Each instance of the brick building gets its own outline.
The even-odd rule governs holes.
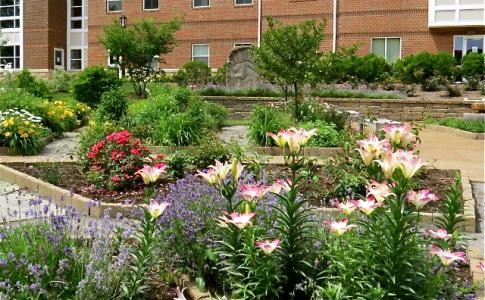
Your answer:
[[[482,52],[485,45],[485,0],[368,0],[364,1],[348,0],[88,0],[54,0],[0,0],[0,26],[3,36],[9,41],[0,54],[0,65],[17,69],[26,68],[41,71],[63,68],[67,70],[77,70],[96,64],[109,65],[108,54],[99,41],[103,26],[123,20],[131,24],[142,18],[151,18],[162,21],[167,21],[174,17],[183,17],[183,26],[177,33],[177,46],[172,53],[166,56],[166,69],[176,69],[190,60],[204,60],[213,68],[221,66],[227,59],[232,48],[241,44],[257,45],[266,26],[265,17],[270,15],[285,23],[296,22],[308,19],[326,20],[325,40],[322,45],[323,51],[332,51],[335,47],[360,44],[359,55],[372,52],[383,56],[390,61],[425,50],[433,52],[446,51],[459,58],[466,52],[473,51]]]

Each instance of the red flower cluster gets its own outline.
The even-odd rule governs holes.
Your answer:
[[[143,146],[140,140],[133,138],[131,133],[127,131],[113,132],[98,142],[90,148],[90,152],[87,155],[89,166],[89,177],[95,185],[102,187],[107,187],[114,190],[128,187],[134,185],[138,178],[132,175],[143,167],[145,159],[149,157],[149,152],[147,148]]]

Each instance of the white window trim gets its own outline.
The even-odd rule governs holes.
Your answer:
[[[207,46],[208,51],[207,52],[207,56],[208,66],[210,66],[210,44],[192,44],[192,49],[191,60],[194,61],[194,57],[207,57],[205,56],[194,56],[194,46]]]
[[[8,44],[4,46],[7,47],[14,47],[13,52],[14,50],[14,52],[13,56],[4,56],[10,58],[14,59],[13,60],[13,63],[11,69],[14,70],[22,69],[23,67],[23,59],[21,55],[23,54],[22,51],[23,51],[22,46],[23,45],[17,44]],[[20,68],[16,68],[15,65],[15,60],[16,58],[20,58],[19,59]],[[5,70],[5,66],[3,60],[2,62],[2,57],[0,57],[0,65],[2,66],[1,70]],[[15,47],[19,47],[19,52],[16,51]]]
[[[384,44],[384,57],[386,60],[387,62],[387,40],[390,39],[399,39],[399,58],[397,59],[401,59],[402,57],[402,38],[400,37],[389,37],[385,36],[387,37],[372,37],[371,40],[370,49],[370,53],[374,53],[372,51],[372,47],[373,43],[372,43],[374,39],[384,39],[385,43]]]
[[[54,69],[65,69],[65,62],[64,64],[65,56],[65,52],[63,48],[54,48]],[[56,53],[57,51],[61,51],[61,66],[57,65],[56,62]]]
[[[118,13],[122,12],[122,8],[121,10],[115,10],[113,11],[109,10],[109,3],[115,1],[121,1],[122,5],[123,8],[123,1],[121,0],[107,0],[106,3],[106,11],[109,13]]]
[[[483,53],[485,53],[485,34],[483,35],[466,35],[461,34],[463,35],[454,35],[453,38],[453,57],[455,57],[456,42],[455,44],[456,37],[462,37],[463,39],[462,52],[462,56],[463,58],[466,54],[465,55],[466,50],[466,46],[465,39],[472,38],[482,38],[483,40],[483,45],[482,47],[484,51]]]
[[[444,5],[436,6],[436,0],[428,0],[428,27],[442,27],[465,26],[485,26],[485,2],[482,4],[468,4],[464,5],[460,4],[460,0],[455,0],[455,5]],[[461,21],[459,18],[459,14],[461,10],[466,10],[468,9],[483,9],[484,13],[483,20],[479,21]],[[435,17],[436,11],[454,11],[454,19],[451,21],[435,21]]]
[[[142,3],[142,7],[143,11],[156,11],[160,10],[160,0],[157,0],[158,8],[152,9],[145,9],[145,1],[147,0],[143,0]]]
[[[234,6],[240,7],[243,6],[241,7],[248,6],[253,6],[254,4],[254,0],[251,0],[251,3],[249,4],[238,4],[237,5],[236,0],[234,0]]]
[[[84,69],[84,58],[83,60],[84,53],[84,49],[82,48],[70,48],[69,53],[69,70],[78,71],[80,71]],[[81,52],[81,58],[79,59],[73,59],[71,53],[74,50],[80,50]],[[76,69],[72,68],[72,64],[71,63],[73,60],[82,62],[81,63],[81,67],[80,69]]]
[[[211,6],[211,0],[209,0],[208,4],[209,3],[207,6],[195,6],[195,0],[192,0],[192,8],[196,9],[203,8],[210,8]]]

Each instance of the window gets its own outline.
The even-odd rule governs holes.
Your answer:
[[[63,69],[64,67],[64,49],[55,48],[54,51],[54,68],[58,68]]]
[[[387,61],[391,62],[395,61],[401,57],[401,38],[372,38],[371,54],[372,53],[378,56],[384,57]]]
[[[201,61],[209,65],[209,45],[205,44],[195,44],[193,45],[192,46],[192,61]]]
[[[121,12],[122,10],[122,0],[107,0],[107,11],[110,12]]]
[[[82,19],[83,15],[83,0],[71,0],[71,7],[70,24],[70,28],[73,29],[82,29],[83,25]]]
[[[235,0],[235,5],[252,5],[253,3],[253,1],[251,0]]]
[[[70,69],[73,70],[81,70],[82,68],[82,50],[80,49],[72,49],[70,52]]]
[[[159,4],[158,0],[144,0],[143,9],[146,10],[155,10],[159,8]]]
[[[236,43],[235,42],[234,47],[252,47],[252,44],[250,43]]]
[[[458,63],[460,62],[462,57],[471,52],[483,53],[485,46],[485,36],[475,35],[477,36],[468,36],[454,36],[454,56]]]
[[[119,62],[119,57],[114,55],[111,55],[110,51],[108,49],[107,57],[108,55],[108,66],[109,66],[113,67],[118,66]]]
[[[20,0],[0,0],[0,29],[19,28],[20,26]]]
[[[193,6],[194,8],[199,7],[210,7],[210,0],[193,0]]]
[[[5,69],[7,65],[11,68],[15,69],[19,69],[20,67],[20,46],[18,45],[15,45],[11,46],[5,46],[0,48],[0,68]]]

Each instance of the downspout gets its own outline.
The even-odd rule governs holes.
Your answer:
[[[332,48],[334,53],[336,51],[337,45],[337,14],[338,0],[333,0],[333,46]]]
[[[259,48],[261,43],[262,29],[262,0],[258,0],[258,29],[257,44]]]

